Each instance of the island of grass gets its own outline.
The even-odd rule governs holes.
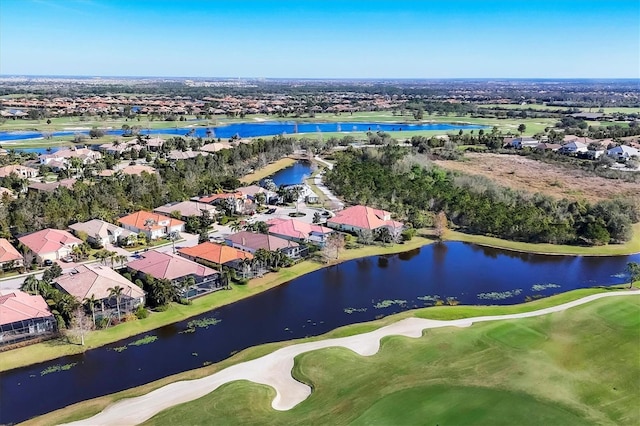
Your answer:
[[[466,328],[446,327],[425,330],[418,339],[396,336],[383,337],[378,354],[363,357],[345,348],[332,347],[304,353],[296,357],[292,374],[299,381],[312,386],[313,392],[308,398],[288,411],[277,411],[270,407],[276,392],[271,387],[244,381],[231,382],[200,398],[168,409],[151,418],[144,424],[203,424],[214,420],[224,424],[470,424],[639,424],[640,412],[634,402],[640,391],[640,298],[636,292],[622,296],[602,298],[564,311],[535,317],[478,323]],[[207,376],[239,362],[255,359],[291,343],[278,343],[251,348],[222,363],[172,377],[138,388],[72,406],[30,421],[25,424],[54,424],[85,418],[100,411],[115,400],[144,394],[172,382]],[[301,342],[347,336],[367,332],[408,317],[463,318],[480,315],[494,315],[530,311],[562,303],[594,292],[579,290],[523,305],[500,307],[443,307],[423,309],[388,317],[380,321],[343,327],[319,338],[306,339]]]

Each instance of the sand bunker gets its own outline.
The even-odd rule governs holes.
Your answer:
[[[444,327],[467,327],[476,322],[480,322],[535,317],[561,311],[602,298],[640,295],[638,291],[601,293],[556,306],[525,313],[505,315],[487,316],[447,321],[441,321],[416,318],[408,318],[368,333],[345,337],[291,345],[257,359],[237,364],[206,377],[194,380],[177,382],[167,385],[142,396],[118,401],[93,417],[72,423],[70,425],[133,425],[142,423],[161,411],[170,407],[199,398],[213,391],[222,385],[236,380],[246,380],[274,387],[276,394],[271,406],[277,410],[289,410],[306,399],[311,393],[310,387],[295,380],[291,375],[295,357],[300,354],[311,351],[331,347],[344,347],[364,356],[369,356],[378,352],[381,338],[394,335],[416,338],[421,337],[424,329]]]

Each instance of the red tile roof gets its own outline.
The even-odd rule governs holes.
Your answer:
[[[365,229],[374,230],[381,227],[386,226],[394,228],[399,228],[404,225],[400,222],[394,221],[390,219],[390,212],[361,205],[357,205],[345,209],[336,214],[336,216],[328,220],[327,224],[345,225]]]
[[[66,231],[54,229],[45,229],[18,238],[19,242],[26,246],[32,251],[38,255],[55,252],[61,248],[69,245],[82,244],[81,240],[75,237]]]
[[[195,258],[202,259],[217,264],[221,265],[234,260],[245,259],[253,259],[253,255],[249,253],[230,247],[212,243],[210,242],[204,242],[193,247],[184,248],[178,251],[180,253]]]
[[[269,232],[274,234],[283,235],[293,238],[302,239],[308,239],[311,233],[324,234],[329,234],[334,231],[321,225],[311,224],[294,219],[275,218],[266,222],[269,227]]]
[[[1,238],[0,241],[0,263],[2,263],[19,260],[23,259],[23,256],[11,245],[7,239]]]
[[[21,291],[17,291],[0,296],[0,325],[10,324],[15,322],[38,318],[43,318],[52,316],[51,312],[48,310],[48,306],[45,300],[40,295],[30,295]]]

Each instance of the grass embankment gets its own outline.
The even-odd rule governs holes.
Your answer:
[[[266,166],[257,170],[252,173],[246,175],[239,179],[241,183],[251,183],[262,179],[272,175],[278,171],[282,169],[286,168],[294,164],[297,160],[290,158],[286,157],[269,164]]]
[[[370,357],[361,357],[346,349],[332,348],[306,353],[297,357],[293,373],[297,379],[312,386],[313,394],[291,411],[279,412],[270,408],[275,392],[270,387],[242,381],[228,384],[200,399],[166,410],[152,419],[148,424],[205,424],[214,418],[220,424],[345,424],[349,423],[414,424],[421,412],[420,422],[455,424],[474,422],[497,424],[540,424],[542,419],[553,419],[552,423],[569,424],[638,424],[640,415],[633,401],[639,393],[640,373],[637,362],[640,355],[640,298],[626,299],[608,298],[550,315],[526,319],[480,323],[464,329],[448,328],[427,330],[422,339],[391,337],[383,339],[379,353]],[[319,337],[263,345],[247,349],[220,363],[176,375],[136,388],[70,406],[27,422],[31,425],[58,424],[92,416],[117,400],[145,394],[169,383],[207,376],[234,364],[257,358],[289,344],[364,333],[411,316],[438,319],[453,319],[484,315],[497,315],[531,311],[560,304],[606,290],[602,289],[582,289],[519,305],[479,307],[461,306],[441,306],[406,312],[368,323],[346,326]]]
[[[192,305],[172,304],[171,308],[164,312],[152,313],[148,318],[125,323],[103,330],[97,330],[89,333],[85,338],[85,346],[81,346],[67,343],[65,339],[56,339],[0,353],[0,371],[12,369],[45,361],[67,355],[77,354],[98,347],[192,317],[219,307],[226,305],[262,292],[286,282],[327,266],[327,265],[311,261],[304,261],[289,268],[283,268],[279,272],[267,274],[263,277],[252,280],[246,286],[232,285],[232,291],[221,290],[194,300]],[[382,255],[406,251],[428,244],[431,240],[425,238],[417,237],[407,243],[384,247],[376,246],[370,246],[344,251],[335,263],[378,254]]]
[[[640,252],[640,223],[633,224],[633,238],[629,241],[623,244],[610,244],[602,246],[582,246],[516,242],[482,235],[474,235],[451,230],[446,230],[444,240],[457,241],[461,241],[486,246],[515,251],[533,253],[555,255],[574,255],[597,256],[613,256],[634,254]]]

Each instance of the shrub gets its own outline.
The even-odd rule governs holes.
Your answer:
[[[403,242],[404,241],[410,241],[416,234],[416,230],[413,228],[412,228],[404,230],[401,234]]]
[[[223,216],[219,221],[220,226],[221,225],[224,225],[228,223],[231,219],[231,218],[227,216]]]
[[[179,301],[180,304],[183,305],[191,305],[192,303],[192,301],[186,298],[180,298]]]
[[[234,280],[237,285],[245,285],[247,284],[249,280],[246,278],[238,278]]]
[[[164,304],[166,305],[160,305],[155,307],[154,310],[158,312],[163,312],[168,310],[170,305],[168,304]]]
[[[136,310],[135,312],[135,316],[139,319],[143,319],[148,317],[149,313],[147,309],[142,305],[139,305]]]

